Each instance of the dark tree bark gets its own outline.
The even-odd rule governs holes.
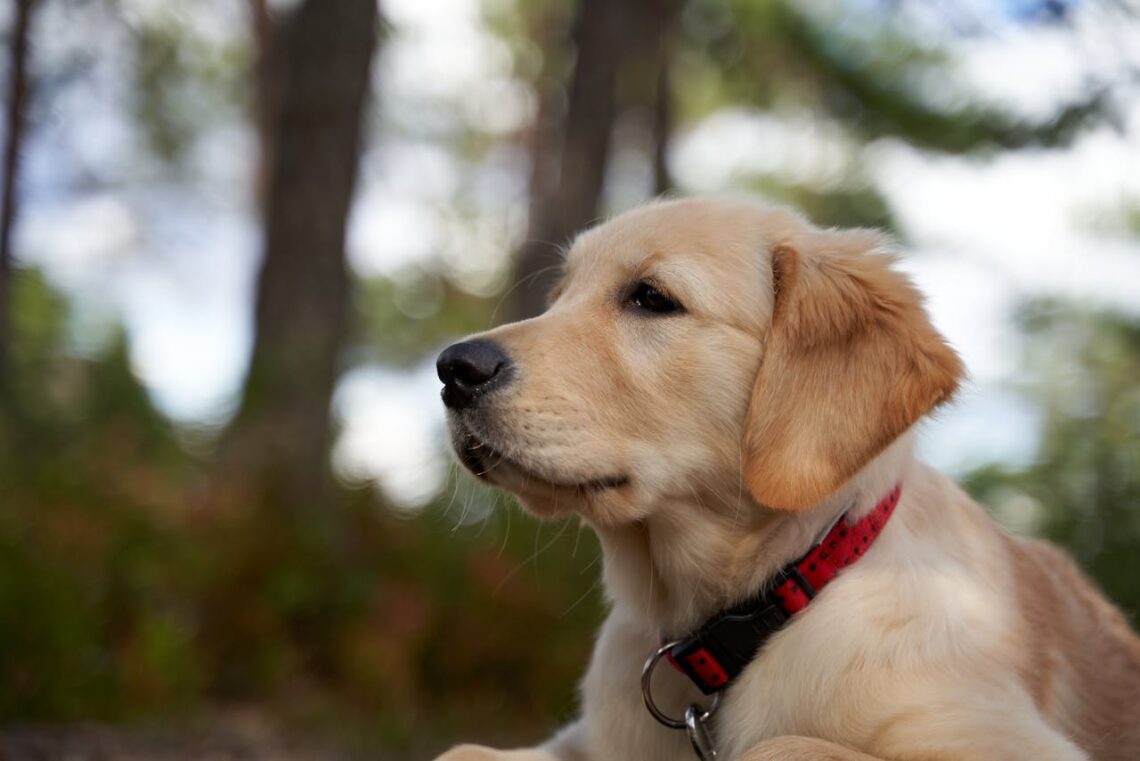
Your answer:
[[[257,155],[254,174],[254,194],[259,206],[264,208],[267,181],[268,155],[272,141],[269,132],[269,110],[268,99],[273,86],[270,76],[270,43],[273,27],[266,0],[247,0],[253,47],[252,75],[254,84],[249,111],[257,133]]]
[[[540,314],[562,258],[561,249],[575,233],[593,223],[599,215],[612,134],[620,109],[627,104],[619,102],[617,86],[622,67],[638,57],[652,75],[647,105],[653,114],[655,188],[659,193],[672,186],[665,167],[664,152],[671,125],[670,99],[667,65],[671,52],[669,35],[678,4],[676,0],[580,0],[570,40],[576,58],[563,116],[560,112],[562,89],[547,76],[540,86],[538,118],[531,145],[532,163],[527,238],[516,255],[515,279],[519,284],[512,293],[512,317],[518,319]]]
[[[3,153],[3,196],[0,202],[0,403],[4,400],[8,382],[10,348],[12,339],[11,290],[13,251],[13,234],[17,211],[17,186],[29,91],[27,68],[31,19],[36,0],[16,0],[15,4],[9,51],[9,81],[7,91],[6,136]]]
[[[598,214],[612,130],[616,118],[615,81],[627,32],[628,5],[610,0],[581,0],[570,39],[576,56],[565,114],[559,128],[548,124],[558,109],[552,101],[562,95],[556,86],[547,85],[540,94],[539,123],[532,146],[532,170],[527,238],[516,256],[516,279],[521,285],[514,291],[513,316],[518,319],[540,313],[561,259],[560,247],[578,230],[592,222]]]
[[[661,195],[673,190],[674,184],[668,168],[667,153],[672,136],[674,121],[672,69],[676,44],[675,29],[681,0],[644,0],[641,4],[650,16],[646,25],[648,53],[654,63],[652,121],[654,195]]]
[[[361,124],[379,23],[375,0],[306,0],[284,20],[269,23],[267,55],[261,66],[257,109],[264,121],[264,258],[258,282],[255,343],[240,410],[225,435],[217,458],[216,498],[253,500],[306,514],[319,509],[328,496],[329,410],[350,295],[344,251],[347,217],[354,187],[361,140]]]

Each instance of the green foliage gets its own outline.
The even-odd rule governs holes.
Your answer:
[[[998,508],[1011,503],[1029,508],[1031,521],[1040,533],[1069,548],[1080,563],[1137,624],[1140,620],[1140,555],[1135,551],[1140,542],[1140,322],[1109,313],[1087,311],[1054,302],[1041,302],[1028,305],[1021,316],[1028,344],[1025,360],[1027,376],[1033,380],[1024,390],[1042,409],[1044,424],[1036,462],[1023,469],[991,467],[978,470],[967,479],[969,489]]]
[[[689,56],[705,62],[695,70],[704,76],[680,89],[687,112],[696,116],[728,101],[782,112],[807,111],[835,120],[861,141],[890,136],[933,151],[956,153],[1069,143],[1081,129],[1105,117],[1108,105],[1103,93],[1096,92],[1082,102],[1072,103],[1042,123],[1030,123],[995,108],[978,105],[950,79],[943,50],[916,42],[912,31],[892,22],[888,10],[856,10],[844,6],[827,15],[784,0],[732,0],[728,3],[700,0],[689,5],[689,29],[695,44]]]
[[[412,518],[399,518],[373,490],[341,491],[318,523],[255,502],[227,512],[212,511],[203,499],[201,466],[179,448],[170,425],[154,412],[131,369],[121,341],[97,360],[72,357],[59,344],[67,318],[63,305],[31,270],[19,278],[20,326],[14,402],[0,425],[0,721],[161,718],[181,715],[223,699],[267,703],[304,725],[348,725],[364,744],[428,753],[451,737],[541,737],[574,708],[573,686],[582,669],[601,610],[592,582],[598,550],[592,536],[573,523],[538,524],[466,479],[448,486],[447,498]]]
[[[144,503],[158,515],[170,507],[163,491],[176,487],[194,468],[175,443],[169,424],[155,412],[131,372],[121,338],[102,361],[95,362],[70,355],[60,347],[67,319],[62,303],[33,271],[20,272],[15,287],[16,318],[11,390],[0,416],[0,618],[0,716],[115,716],[125,705],[117,697],[133,666],[134,617],[177,542],[150,519],[130,508]],[[149,621],[142,635],[148,650],[139,663],[176,657],[159,623]],[[173,676],[158,689],[176,692],[186,676]]]
[[[210,126],[235,120],[248,99],[249,88],[246,73],[249,67],[251,50],[245,45],[219,46],[204,36],[202,31],[175,7],[154,6],[134,20],[130,30],[130,39],[133,44],[133,105],[137,122],[142,129],[148,151],[172,167],[177,167],[194,141]]]
[[[824,226],[845,227],[868,227],[891,231],[897,227],[887,201],[869,185],[846,187],[825,190],[784,182],[773,176],[754,177],[749,185],[761,195],[775,202],[792,206],[802,211],[816,224]]]
[[[399,279],[379,276],[361,282],[356,299],[357,322],[357,344],[378,360],[390,365],[405,366],[421,361],[427,353],[450,339],[491,325],[499,300],[476,296],[459,288],[450,280],[435,272],[416,272]]]

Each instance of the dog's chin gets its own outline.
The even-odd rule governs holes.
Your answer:
[[[619,473],[590,477],[559,473],[557,469],[539,464],[522,463],[459,425],[453,425],[451,430],[452,446],[464,467],[481,480],[489,484],[513,493],[528,511],[540,517],[556,517],[571,512],[579,512],[587,517],[593,508],[627,490],[630,485],[629,477]]]

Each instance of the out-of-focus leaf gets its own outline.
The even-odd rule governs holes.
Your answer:
[[[1140,544],[1140,323],[1122,316],[1087,310],[1056,302],[1028,303],[1020,315],[1027,339],[1025,392],[1042,407],[1044,426],[1036,462],[1023,469],[988,467],[974,472],[966,481],[971,490],[1000,509],[1002,501],[1014,500],[1036,514],[1035,525],[1046,536],[1066,546],[1135,623],[1140,622],[1140,554],[1135,550]]]
[[[407,366],[420,361],[445,342],[475,331],[490,327],[500,300],[473,295],[459,288],[440,274],[424,272],[402,281],[378,275],[362,283],[356,298],[359,330],[358,345],[384,363]]]

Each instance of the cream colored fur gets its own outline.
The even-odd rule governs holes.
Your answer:
[[[736,202],[691,200],[652,204],[581,235],[569,254],[565,275],[545,315],[480,335],[501,344],[517,367],[515,380],[471,411],[450,414],[457,448],[474,437],[494,455],[482,475],[541,516],[577,512],[600,536],[610,608],[583,683],[581,718],[540,748],[507,752],[461,745],[439,761],[692,761],[685,733],[659,726],[640,703],[639,676],[644,657],[666,636],[685,635],[713,612],[755,593],[776,569],[802,554],[838,515],[860,516],[899,481],[903,495],[894,516],[865,558],[845,571],[768,643],[725,695],[713,729],[721,760],[739,759],[1140,759],[1140,640],[1061,552],[1009,537],[951,481],[913,458],[914,424],[954,392],[962,367],[931,326],[910,283],[892,269],[888,241],[868,231],[818,231],[792,212]],[[647,316],[627,296],[639,281],[659,287],[684,305],[684,313]],[[654,695],[675,713],[698,696],[672,669],[657,669]],[[622,479],[619,486],[583,486],[607,478]]]

